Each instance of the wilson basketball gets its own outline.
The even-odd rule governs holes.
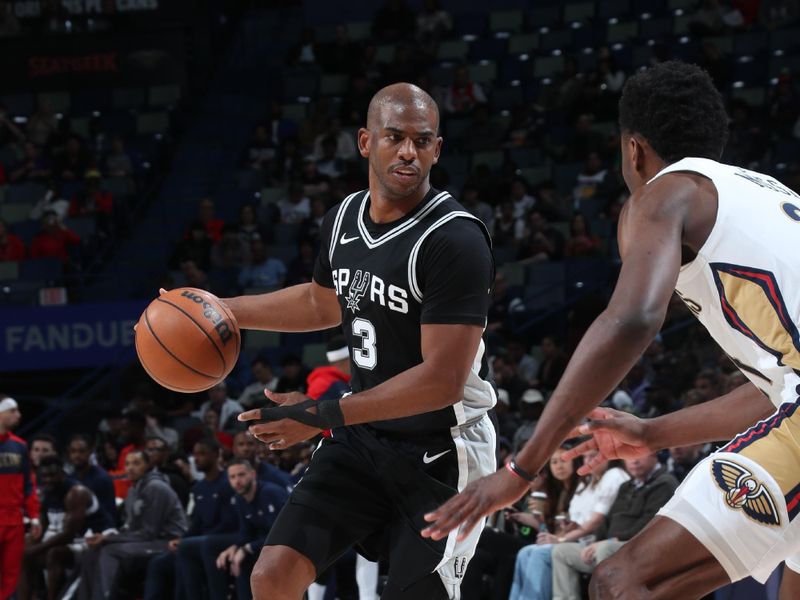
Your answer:
[[[175,391],[188,393],[206,390],[224,379],[234,367],[240,352],[240,332],[235,318],[219,299],[211,293],[196,288],[178,288],[165,293],[153,300],[140,317],[136,330],[135,345],[140,362],[149,375],[162,386]]]

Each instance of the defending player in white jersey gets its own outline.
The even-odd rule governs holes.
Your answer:
[[[591,588],[592,598],[697,598],[724,584],[750,575],[763,582],[782,560],[797,572],[800,547],[800,415],[797,411],[800,392],[800,262],[800,197],[771,177],[719,163],[729,130],[722,99],[708,75],[696,66],[667,61],[629,79],[620,102],[623,176],[632,194],[619,220],[619,243],[623,264],[617,286],[608,306],[582,339],[534,434],[509,467],[474,483],[427,518],[432,524],[422,533],[436,539],[463,522],[462,533],[486,514],[515,500],[527,489],[527,477],[538,470],[561,440],[579,432],[594,436],[571,454],[598,448],[601,454],[584,467],[584,473],[608,458],[628,458],[660,448],[733,438],[729,444],[697,465],[667,505],[643,532],[595,570]],[[603,409],[593,411],[594,423],[572,430],[584,416],[611,393],[660,329],[674,289],[750,381],[716,400],[648,421]],[[795,585],[799,575],[793,571],[785,581]],[[665,552],[664,548],[680,548],[680,552]],[[792,593],[786,586],[782,598]]]

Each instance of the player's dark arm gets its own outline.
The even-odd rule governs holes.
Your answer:
[[[39,553],[47,551],[51,548],[71,543],[74,539],[80,535],[86,518],[86,508],[91,505],[91,494],[87,489],[81,486],[73,486],[67,494],[64,501],[64,506],[65,512],[62,531],[43,542],[36,545],[35,551]]]
[[[620,221],[621,252],[624,260],[616,287],[608,306],[590,327],[576,349],[531,438],[517,456],[516,463],[530,474],[537,472],[556,448],[585,415],[611,393],[642,354],[662,325],[670,299],[674,291],[681,264],[682,235],[693,185],[659,180],[631,197]]]
[[[297,285],[269,293],[222,299],[236,317],[240,327],[246,329],[255,329],[286,332],[294,332],[322,330],[337,326],[341,323],[341,313],[334,289],[322,286],[314,281],[310,283]]]
[[[422,324],[421,329],[422,362],[373,388],[344,398],[340,403],[346,425],[405,417],[441,409],[454,404],[463,398],[464,386],[476,355],[483,331],[480,326],[457,324]]]
[[[647,443],[653,450],[731,439],[759,421],[768,417],[776,411],[775,407],[766,395],[754,385],[748,382],[728,393],[710,401],[658,417],[647,421]]]
[[[597,408],[590,413],[590,422],[576,428],[568,437],[589,434],[590,438],[564,453],[564,460],[570,460],[584,454],[584,464],[579,470],[580,476],[589,473],[608,460],[633,458],[671,447],[691,445],[730,439],[775,412],[775,408],[766,396],[751,383],[747,383],[724,395],[707,402],[652,419],[641,419],[630,414],[608,408]]]

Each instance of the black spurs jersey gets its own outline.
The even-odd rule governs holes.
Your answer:
[[[447,193],[432,189],[411,213],[392,223],[375,224],[369,216],[369,191],[362,191],[351,195],[327,214],[322,225],[320,250],[313,277],[319,285],[335,289],[342,310],[342,327],[351,351],[351,385],[354,392],[371,388],[421,363],[421,324],[472,324],[485,327],[494,272],[489,235],[483,223],[471,215]],[[450,407],[421,415],[372,423],[375,428],[391,431],[440,431],[475,420],[493,406],[496,400],[492,385],[484,378],[488,369],[481,340],[461,401]]]

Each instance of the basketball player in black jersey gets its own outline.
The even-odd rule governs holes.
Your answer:
[[[358,132],[359,153],[369,160],[369,189],[349,196],[326,215],[313,282],[262,295],[225,299],[242,328],[305,332],[341,326],[349,344],[353,395],[316,403],[298,394],[267,394],[279,407],[245,412],[239,419],[250,422],[250,431],[273,449],[285,448],[329,428],[334,433],[317,448],[309,467],[273,527],[250,579],[255,599],[300,600],[309,584],[353,544],[369,559],[383,557],[389,560],[389,580],[382,598],[440,600],[460,598],[459,586],[481,529],[464,539],[425,540],[420,535],[424,514],[478,477],[494,471],[495,432],[487,414],[496,397],[485,377],[483,337],[494,270],[489,237],[484,225],[464,210],[449,194],[430,188],[429,171],[441,152],[438,108],[430,96],[418,87],[402,83],[381,89],[370,102],[367,125]]]

